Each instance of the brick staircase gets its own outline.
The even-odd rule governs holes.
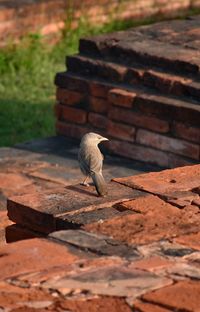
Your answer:
[[[57,87],[57,104],[55,108],[57,116],[57,133],[79,138],[87,131],[100,131],[111,138],[111,143],[107,146],[109,151],[126,157],[154,163],[164,167],[174,167],[199,162],[200,152],[200,104],[199,99],[200,91],[199,68],[200,64],[199,57],[199,37],[198,26],[200,22],[200,18],[196,17],[185,21],[165,22],[117,33],[90,38],[80,39],[79,54],[68,57],[66,63],[67,71],[63,73],[58,73],[55,80]]]

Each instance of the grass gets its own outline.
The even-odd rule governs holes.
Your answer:
[[[55,100],[55,87],[53,82],[56,72],[65,70],[65,58],[66,56],[77,52],[79,38],[85,36],[98,34],[120,30],[124,30],[128,28],[142,24],[151,24],[156,18],[138,22],[128,21],[113,21],[107,24],[96,27],[89,25],[84,21],[80,21],[79,27],[75,30],[71,30],[68,24],[62,34],[63,38],[57,45],[53,46],[45,45],[38,34],[30,34],[23,38],[19,45],[10,44],[4,49],[0,50],[0,73],[1,77],[0,84],[0,146],[11,146],[17,143],[40,137],[50,136],[55,134],[54,126],[55,120],[54,121],[53,107]]]

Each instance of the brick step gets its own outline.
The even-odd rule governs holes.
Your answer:
[[[186,122],[189,124],[198,126],[200,118],[200,106],[194,101],[183,99],[179,99],[175,97],[171,96],[160,95],[149,88],[143,87],[139,87],[138,85],[132,86],[128,86],[122,82],[114,83],[109,83],[95,78],[95,81],[89,77],[83,77],[66,72],[56,74],[55,82],[58,87],[70,92],[72,90],[82,95],[81,104],[83,101],[84,108],[88,107],[89,110],[102,113],[106,113],[108,110],[108,92],[112,89],[119,88],[123,90],[127,90],[131,92],[132,101],[129,108],[134,108],[132,109],[143,113],[148,114],[171,121],[172,120]],[[67,102],[71,100],[69,99],[63,104],[71,105]],[[79,105],[79,101],[72,104]],[[61,97],[59,97],[59,101],[62,103]],[[101,112],[100,107],[105,109]],[[102,100],[100,97],[102,94]],[[122,102],[121,106],[124,106]]]
[[[67,58],[67,67],[70,72],[85,76],[94,78],[98,77],[110,81],[110,82],[125,83],[129,85],[143,85],[151,88],[157,90],[163,94],[171,94],[177,96],[182,96],[187,98],[191,98],[195,100],[199,103],[200,91],[200,82],[194,80],[190,77],[183,77],[178,75],[174,75],[146,67],[137,65],[131,68],[114,63],[103,60],[104,59],[91,58],[80,55],[72,56]]]
[[[89,38],[84,38],[80,40],[79,46],[79,50],[81,54],[92,56],[101,57],[107,60],[111,60],[120,64],[128,64],[130,67],[137,63],[144,65],[153,66],[164,69],[173,73],[191,74],[199,78],[200,70],[200,63],[199,52],[196,50],[184,47],[179,45],[169,44],[169,43],[151,39],[144,33],[142,35],[138,32],[132,30],[124,32],[119,32],[114,34],[105,35]]]
[[[119,211],[112,206],[123,200],[132,199],[142,195],[142,192],[123,186],[119,188],[118,184],[114,182],[110,182],[108,185],[108,196],[103,198],[96,195],[94,186],[89,186],[86,191],[84,186],[76,185],[72,185],[65,188],[54,189],[54,190],[28,194],[21,196],[14,196],[8,199],[7,206],[9,219],[20,225],[37,232],[45,235],[57,230],[70,229],[76,229],[82,226],[99,220],[103,220],[120,215],[127,214],[127,211]]]

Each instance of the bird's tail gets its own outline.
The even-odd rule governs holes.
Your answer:
[[[95,186],[97,192],[99,196],[105,196],[107,193],[107,187],[106,183],[102,174],[100,173],[93,172],[91,175],[91,177]]]

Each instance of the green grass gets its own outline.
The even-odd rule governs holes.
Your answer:
[[[66,56],[77,52],[80,37],[127,29],[127,28],[139,25],[152,23],[156,18],[138,22],[128,21],[113,21],[107,24],[96,27],[92,27],[84,21],[80,21],[79,27],[75,30],[71,30],[68,24],[63,32],[63,38],[59,43],[54,46],[50,46],[44,43],[39,35],[35,34],[30,34],[21,40],[20,44],[16,45],[12,44],[8,45],[5,49],[0,50],[0,140],[0,146],[11,146],[18,143],[40,137],[55,135],[53,106],[55,101],[55,94],[54,77],[57,72],[65,70],[65,58]]]

